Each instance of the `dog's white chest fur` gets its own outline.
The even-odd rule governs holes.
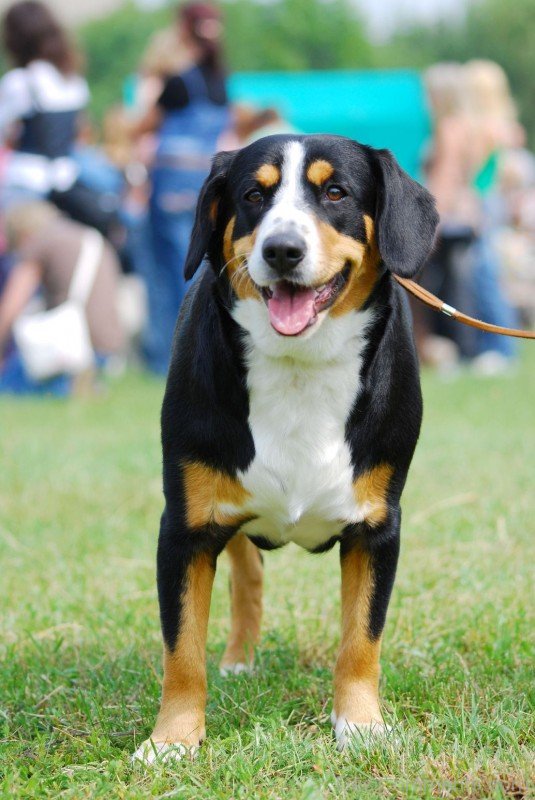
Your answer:
[[[245,533],[263,537],[276,544],[293,542],[308,549],[317,548],[339,533],[347,523],[360,521],[365,516],[355,499],[350,454],[345,438],[345,425],[360,388],[360,368],[365,339],[363,333],[370,316],[366,313],[348,315],[340,320],[325,319],[322,329],[307,341],[299,342],[298,358],[282,354],[281,350],[293,344],[277,338],[273,348],[255,345],[256,329],[251,338],[247,359],[250,407],[249,422],[255,446],[255,458],[246,471],[238,475],[250,496],[245,509],[256,517],[241,528]]]

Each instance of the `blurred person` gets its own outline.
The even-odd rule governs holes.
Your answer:
[[[102,142],[98,130],[85,115],[81,121],[78,134],[72,154],[77,166],[80,181],[107,200],[109,206],[119,209],[120,205],[120,199],[124,186],[121,167],[111,158],[106,146],[106,131],[110,129],[110,116],[114,129],[113,142],[118,141],[118,147],[123,138],[118,115],[114,108],[104,114]],[[112,144],[111,149],[115,155],[115,150]]]
[[[433,139],[425,167],[426,184],[436,199],[440,218],[440,225],[434,253],[425,269],[421,282],[430,291],[446,298],[448,302],[470,314],[474,311],[473,285],[473,246],[480,223],[479,200],[472,184],[474,159],[471,121],[466,112],[467,102],[463,66],[457,63],[444,62],[434,65],[426,71],[424,78],[433,119]],[[438,366],[452,366],[459,356],[467,360],[475,355],[475,332],[446,317],[438,317],[420,304],[413,304],[416,335],[422,360]]]
[[[149,42],[142,57],[135,92],[135,106],[133,110],[145,112],[157,103],[166,81],[170,76],[178,75],[184,70],[191,66],[191,56],[188,50],[179,39],[174,28],[167,28],[154,33]]]
[[[481,221],[475,247],[473,280],[476,315],[488,322],[505,327],[517,327],[518,321],[514,312],[503,292],[501,282],[501,266],[496,240],[497,229],[503,224],[506,214],[499,186],[499,163],[501,154],[510,148],[521,146],[524,141],[524,132],[518,121],[516,108],[505,71],[493,61],[471,60],[463,67],[467,94],[467,108],[471,119],[472,131],[471,140],[474,154],[473,185],[480,199]],[[497,374],[507,370],[513,361],[517,351],[516,344],[513,339],[485,332],[477,331],[477,353],[473,364],[475,371],[481,374]]]
[[[218,150],[232,150],[241,148],[265,136],[279,134],[297,133],[296,129],[282,117],[276,108],[270,107],[259,109],[252,105],[245,103],[236,103],[231,106],[231,125],[221,136],[218,141]]]
[[[64,396],[70,394],[76,382],[70,375],[60,375],[45,381],[36,381],[28,375],[20,355],[15,348],[8,349],[14,324],[40,289],[46,309],[53,309],[66,301],[74,272],[88,228],[65,217],[51,204],[39,200],[14,206],[6,212],[5,223],[8,246],[16,257],[0,296],[0,392],[23,394],[52,394]],[[118,312],[118,287],[119,267],[114,250],[104,241],[95,277],[85,309],[91,342],[100,366],[104,365],[111,357],[123,353],[124,335]]]
[[[525,328],[532,327],[535,321],[535,155],[524,148],[514,148],[505,151],[499,161],[499,185],[505,202],[507,218],[496,234],[495,240],[503,269],[503,281],[507,297],[521,317],[521,325]]]
[[[26,199],[47,198],[75,219],[95,227],[109,235],[116,223],[115,209],[109,207],[106,199],[80,181],[79,168],[72,156],[78,132],[79,116],[88,103],[89,91],[85,79],[79,74],[80,58],[66,32],[44,3],[35,0],[23,0],[9,7],[2,20],[2,36],[4,49],[15,66],[0,79],[0,141],[13,149],[3,176],[2,206],[6,207]]]
[[[187,56],[190,65],[180,73],[168,78],[157,101],[135,128],[138,135],[153,131],[158,132],[158,145],[152,175],[152,192],[150,200],[150,219],[154,248],[155,270],[148,280],[149,324],[145,341],[145,353],[148,365],[155,373],[166,374],[169,362],[173,332],[179,308],[186,289],[183,268],[192,227],[197,196],[210,167],[211,158],[216,151],[218,139],[229,124],[225,75],[222,52],[222,22],[220,12],[213,4],[193,2],[182,6],[178,13],[177,43]]]

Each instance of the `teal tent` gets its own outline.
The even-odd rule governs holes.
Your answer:
[[[331,133],[348,136],[366,144],[391,149],[405,169],[416,178],[421,177],[420,169],[423,150],[430,133],[430,121],[421,78],[417,72],[405,70],[384,71],[329,71],[296,73],[266,72],[234,74],[230,80],[230,95],[233,101],[250,103],[262,108],[272,106],[299,131],[305,133]]]

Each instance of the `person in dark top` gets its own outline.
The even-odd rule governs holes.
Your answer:
[[[86,81],[79,73],[80,60],[66,32],[44,3],[39,0],[21,0],[10,7],[2,18],[1,27],[3,46],[14,66],[0,80],[0,144],[11,148],[2,181],[0,202],[3,209],[29,200],[48,199],[75,220],[98,229],[107,236],[119,226],[117,216],[108,198],[93,190],[80,179],[79,167],[72,155],[79,128],[79,118],[89,99],[89,91]]]
[[[77,72],[78,58],[65,32],[45,5],[35,0],[23,0],[10,7],[3,17],[1,25],[3,46],[14,67],[5,74],[0,82],[0,137],[3,143],[13,148],[3,186],[2,200],[4,206],[24,200],[45,197],[49,192],[69,189],[77,179],[77,166],[70,156],[77,133],[77,118],[89,100],[89,91],[85,79]]]
[[[211,159],[217,148],[217,141],[229,124],[229,116],[222,53],[222,22],[219,10],[211,4],[194,2],[180,7],[178,21],[178,36],[182,46],[188,54],[191,65],[179,74],[168,78],[156,103],[136,127],[137,135],[157,130],[158,144],[152,176],[152,192],[150,202],[150,219],[155,259],[154,273],[148,281],[149,323],[144,345],[148,366],[156,372],[166,374],[169,363],[173,331],[180,305],[186,289],[183,271],[198,193],[209,170]]]
[[[169,113],[186,107],[190,101],[187,87],[183,77],[179,74],[168,78],[165,84],[162,92],[157,102],[160,109],[165,113]],[[220,106],[225,106],[227,103],[227,97],[224,77],[221,71],[214,72],[207,62],[198,65],[198,69],[204,79],[208,96],[211,102]]]

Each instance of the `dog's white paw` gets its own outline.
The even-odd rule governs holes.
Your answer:
[[[195,756],[199,747],[185,745],[181,743],[161,742],[156,742],[151,739],[146,739],[138,748],[132,756],[132,764],[140,763],[147,766],[158,763],[168,763],[174,761],[178,761],[187,756],[191,758]]]
[[[378,721],[373,721],[369,723],[358,723],[352,722],[343,716],[337,717],[334,710],[331,715],[331,721],[334,729],[337,745],[337,749],[341,752],[350,744],[356,745],[361,744],[369,744],[378,738],[382,738],[389,735],[392,731],[392,727]]]
[[[240,662],[236,662],[238,663],[221,665],[220,670],[220,674],[225,677],[233,675],[237,675],[245,673],[250,674],[254,673],[254,668],[252,664]]]

